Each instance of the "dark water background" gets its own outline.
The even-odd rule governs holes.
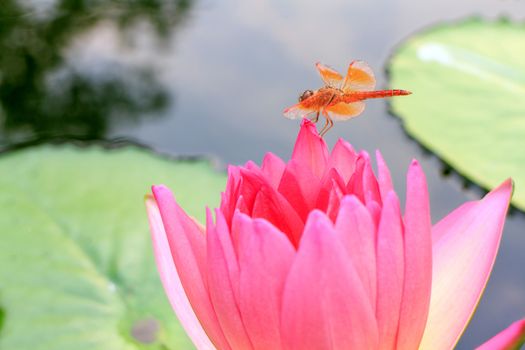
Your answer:
[[[387,87],[384,67],[394,48],[411,35],[434,24],[457,21],[474,15],[489,19],[505,17],[520,21],[525,19],[525,0],[434,0],[310,1],[246,0],[242,1],[142,0],[129,1],[45,0],[0,0],[0,148],[30,140],[60,137],[80,139],[121,138],[138,141],[162,152],[174,155],[207,155],[216,158],[223,166],[228,163],[240,164],[250,160],[260,162],[265,152],[270,151],[284,158],[289,158],[299,123],[284,119],[281,110],[295,102],[300,91],[322,85],[313,64],[320,61],[343,71],[351,59],[364,59],[374,68],[380,87]],[[412,157],[420,160],[428,178],[434,223],[463,202],[479,198],[484,192],[454,174],[444,176],[444,165],[405,135],[400,120],[389,115],[387,101],[370,101],[364,114],[351,122],[339,123],[325,137],[331,146],[340,136],[371,153],[379,148],[390,167],[396,188],[403,199],[406,170]],[[525,317],[525,214],[515,211],[507,220],[499,255],[490,281],[478,309],[457,348],[471,349],[519,318]]]

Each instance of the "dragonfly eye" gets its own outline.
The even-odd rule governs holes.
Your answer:
[[[313,95],[313,91],[311,90],[307,90],[303,92],[299,97],[299,102],[301,102],[306,99],[312,96]]]

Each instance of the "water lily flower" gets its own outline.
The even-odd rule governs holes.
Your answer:
[[[220,209],[208,210],[205,227],[189,216],[178,205],[169,189],[162,185],[155,186],[146,201],[158,269],[168,297],[182,325],[198,349],[302,349],[452,349],[474,311],[494,263],[512,190],[512,182],[507,180],[479,201],[465,203],[432,227],[425,175],[417,161],[411,162],[407,177],[406,203],[403,214],[387,167],[378,151],[376,177],[367,152],[356,153],[347,142],[339,139],[330,154],[324,141],[318,135],[313,124],[304,120],[291,159],[287,164],[273,154],[266,154],[261,167],[251,162],[241,167],[230,167],[226,190],[222,195]],[[520,341],[525,327],[515,325],[489,341],[484,349],[509,349]]]

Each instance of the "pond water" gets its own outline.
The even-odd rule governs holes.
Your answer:
[[[215,158],[223,168],[228,163],[240,164],[252,159],[259,163],[267,150],[288,159],[300,122],[283,119],[282,110],[295,102],[301,91],[322,85],[313,64],[319,60],[342,71],[351,59],[364,59],[374,68],[380,87],[387,87],[384,66],[396,46],[413,33],[444,21],[456,21],[475,15],[490,19],[506,16],[516,21],[525,19],[525,3],[521,0],[416,1],[404,0],[375,0],[364,2],[336,0],[323,2],[246,0],[242,1],[139,0],[131,7],[122,2],[58,0],[2,0],[0,10],[0,148],[23,142],[52,138],[93,139],[126,139],[140,142],[160,152],[176,155],[205,155]],[[390,167],[396,188],[403,194],[406,170],[412,158],[419,159],[428,177],[433,223],[464,202],[479,198],[484,192],[454,174],[443,176],[444,165],[406,136],[398,119],[388,114],[388,101],[373,100],[360,117],[350,122],[336,124],[325,138],[331,146],[340,136],[370,153],[379,148]],[[514,210],[506,224],[503,240],[492,276],[478,309],[457,348],[471,349],[525,314],[525,276],[523,272],[525,241],[525,214]]]

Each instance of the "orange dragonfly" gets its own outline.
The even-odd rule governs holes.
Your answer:
[[[336,71],[318,62],[316,66],[320,74],[325,86],[315,91],[307,90],[300,95],[298,103],[284,110],[284,116],[290,119],[294,119],[308,116],[315,113],[311,120],[317,122],[321,113],[326,119],[324,127],[319,134],[323,137],[328,130],[332,128],[334,120],[347,120],[357,116],[362,113],[365,107],[364,99],[379,98],[407,95],[412,93],[405,90],[374,90],[376,82],[373,72],[366,62],[362,61],[354,61],[350,63],[345,79]]]

